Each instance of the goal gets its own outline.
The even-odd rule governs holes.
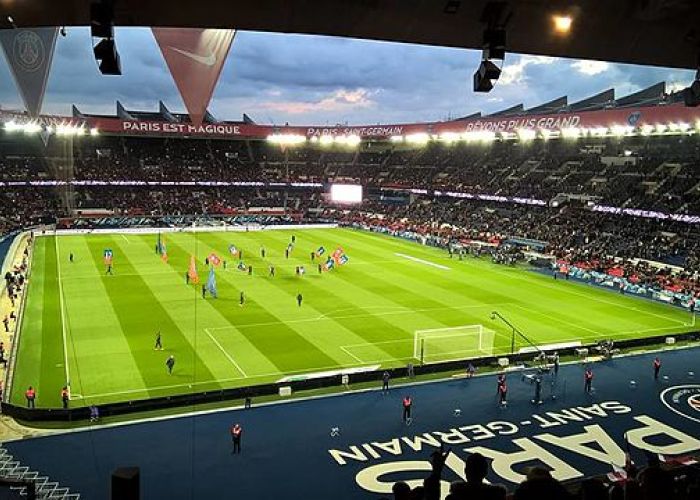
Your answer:
[[[413,357],[423,364],[433,363],[457,360],[473,357],[489,356],[493,355],[495,331],[485,328],[480,324],[443,328],[414,331],[414,350]]]

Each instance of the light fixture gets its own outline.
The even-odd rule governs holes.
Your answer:
[[[570,32],[573,21],[572,17],[568,15],[553,15],[552,19],[554,30],[557,34],[564,35],[568,34]]]

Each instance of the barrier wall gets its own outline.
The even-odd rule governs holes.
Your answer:
[[[59,229],[42,232],[37,232],[35,236],[73,235],[84,234],[146,234],[175,233],[184,232],[188,233],[211,232],[245,232],[258,231],[289,230],[324,229],[337,228],[338,224],[328,223],[322,224],[299,224],[277,225],[268,225],[264,226],[259,224],[242,225],[240,226],[223,224],[219,226],[170,227],[160,228],[149,227],[137,228],[116,228],[94,229]]]

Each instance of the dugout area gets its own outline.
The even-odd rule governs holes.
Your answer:
[[[647,461],[645,451],[670,457],[700,453],[700,413],[693,403],[700,393],[700,374],[694,374],[700,349],[690,348],[661,352],[662,378],[653,380],[652,361],[657,353],[617,358],[591,365],[595,375],[592,395],[583,392],[583,364],[562,365],[558,377],[557,399],[546,398],[542,405],[531,404],[533,386],[517,370],[508,374],[508,407],[502,408],[496,402],[496,381],[494,375],[392,388],[386,396],[378,390],[239,409],[105,427],[97,426],[36,439],[6,443],[6,447],[18,460],[26,462],[88,498],[108,498],[109,473],[118,466],[139,465],[144,498],[178,498],[192,494],[198,498],[216,498],[235,494],[236,498],[281,497],[342,500],[378,498],[397,480],[420,480],[427,475],[429,454],[443,442],[453,450],[442,479],[449,481],[458,478],[467,454],[476,450],[490,457],[492,468],[488,480],[513,486],[527,467],[540,464],[553,468],[555,477],[566,482],[613,471],[610,465],[624,459],[627,438],[633,459],[641,466]],[[232,455],[228,429],[236,421],[245,428],[241,455]],[[401,420],[401,398],[409,393],[414,399],[413,422],[407,426]],[[338,427],[338,435],[331,436],[332,427]]]

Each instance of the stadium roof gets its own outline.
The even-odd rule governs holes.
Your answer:
[[[481,49],[484,26],[480,21],[488,0],[296,0],[258,0],[254,2],[236,2],[233,8],[231,0],[203,0],[196,2],[181,0],[121,0],[115,3],[116,26],[226,27],[247,30],[330,35],[477,49]],[[695,69],[700,43],[700,3],[696,0],[615,0],[597,1],[530,0],[507,2],[511,14],[507,26],[507,49],[512,52]],[[9,29],[8,15],[12,16],[16,26],[34,26],[89,25],[91,0],[31,1],[7,0],[0,3],[0,17]],[[565,36],[554,32],[552,19],[553,15],[567,15],[573,19],[571,31]]]
[[[502,117],[529,116],[569,112],[592,111],[615,108],[664,105],[678,101],[676,94],[670,96],[665,93],[665,82],[660,82],[649,87],[629,95],[616,99],[614,89],[609,89],[600,93],[572,104],[568,104],[568,97],[564,96],[528,109],[521,103],[488,115],[486,117]],[[116,101],[116,115],[119,119],[138,121],[160,121],[178,123],[190,123],[188,114],[171,112],[161,100],[158,104],[158,110],[148,111],[127,110],[120,101]],[[204,123],[212,124],[221,123],[241,123],[252,124],[256,123],[248,114],[244,114],[241,120],[218,120],[208,110],[204,117]],[[93,115],[81,112],[74,104],[72,108],[72,118],[101,117],[109,117],[109,115]],[[477,112],[449,121],[458,121],[474,119],[481,117],[481,112]]]

